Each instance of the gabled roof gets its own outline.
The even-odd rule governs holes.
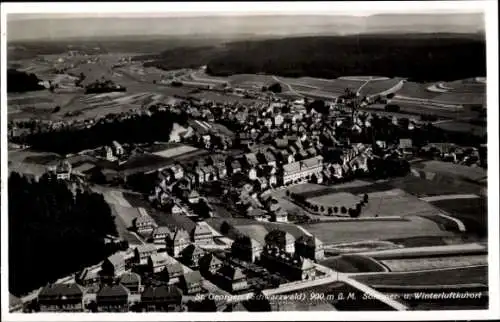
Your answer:
[[[140,254],[145,253],[156,252],[157,250],[156,246],[153,244],[141,244],[136,247],[136,251]]]
[[[300,162],[294,162],[292,163],[283,165],[283,170],[286,176],[286,174],[294,173],[300,171]]]
[[[173,236],[174,241],[187,240],[189,240],[189,235],[187,231],[183,229],[178,229],[175,231],[174,238]]]
[[[191,244],[181,251],[182,256],[185,256],[191,258],[196,256],[200,256],[204,254],[204,251],[199,247],[193,244]]]
[[[141,300],[151,301],[154,300],[160,301],[166,299],[182,298],[182,292],[175,286],[162,286],[156,287],[150,286],[145,288],[141,295]]]
[[[208,226],[204,225],[197,224],[194,228],[192,232],[193,236],[194,237],[206,235],[212,235],[212,232]]]
[[[265,240],[268,245],[273,245],[278,247],[279,248],[285,248],[286,246],[287,245],[295,243],[295,238],[289,233],[281,230],[275,229],[270,232],[266,235]]]
[[[246,277],[241,270],[241,269],[233,267],[228,265],[224,265],[219,269],[218,273],[228,279],[233,281],[237,280],[246,279]]]
[[[185,274],[184,273],[183,278],[187,285],[191,284],[200,283],[202,282],[202,277],[199,271],[192,271],[190,272]]]
[[[315,167],[318,166],[323,159],[323,157],[321,156],[317,156],[312,158],[306,159],[301,161],[302,165],[302,167],[309,168]]]
[[[154,219],[148,215],[146,214],[136,217],[134,221],[136,225],[145,224],[155,223]],[[140,209],[142,209],[141,207]]]
[[[112,286],[107,285],[101,288],[97,294],[97,298],[108,297],[122,297],[127,296],[127,298],[130,294],[130,291],[126,287],[121,284],[117,284]]]
[[[248,163],[253,166],[254,165],[258,164],[258,161],[256,156],[255,153],[249,153],[245,154],[245,157]]]
[[[170,276],[175,275],[179,275],[183,273],[184,272],[183,267],[180,263],[176,262],[177,263],[174,263],[165,267],[165,268]]]
[[[202,265],[204,265],[208,267],[213,266],[222,265],[223,263],[221,260],[211,253],[209,253],[207,254],[201,258],[200,263]]]
[[[308,270],[314,268],[314,265],[312,261],[306,258],[300,257],[300,265],[299,267],[303,270]]]
[[[194,190],[190,192],[188,196],[188,198],[198,198],[200,197],[199,193],[195,190]]]
[[[120,283],[124,285],[135,284],[140,284],[141,282],[141,277],[137,273],[131,272],[127,272],[120,277]]]
[[[156,228],[153,233],[153,237],[155,235],[164,235],[162,234],[170,235],[171,233],[170,229],[166,226],[161,226],[157,228]]]
[[[124,265],[125,263],[125,259],[123,255],[119,253],[115,253],[107,258],[107,259],[112,265],[116,267],[117,266]]]
[[[150,260],[154,267],[155,266],[164,265],[168,265],[170,261],[169,260],[170,258],[164,253],[156,253],[150,256]]]
[[[255,218],[256,217],[261,217],[266,215],[266,211],[265,211],[262,209],[257,208],[255,209],[251,209],[251,210],[247,212],[247,216]]]
[[[61,297],[61,298],[69,296],[74,297],[82,296],[85,292],[84,288],[79,285],[75,283],[65,284],[59,283],[51,284],[46,286],[42,288],[38,295],[39,298],[50,297]]]

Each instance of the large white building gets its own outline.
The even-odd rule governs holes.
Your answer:
[[[291,183],[298,180],[299,181],[305,180],[311,178],[313,174],[321,181],[321,173],[323,169],[323,156],[315,156],[315,157],[287,164],[283,166],[283,184]]]

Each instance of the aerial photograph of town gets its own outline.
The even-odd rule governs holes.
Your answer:
[[[491,85],[487,74],[485,13],[481,10],[459,10],[451,11],[422,11],[279,14],[182,14],[153,12],[149,14],[7,13],[6,79],[5,154],[8,172],[2,174],[8,249],[8,313],[86,313],[346,311],[401,311],[488,310],[493,304],[489,295],[488,210],[487,85]]]

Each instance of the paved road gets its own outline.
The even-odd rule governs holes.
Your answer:
[[[452,194],[450,195],[442,195],[419,198],[422,200],[427,202],[431,202],[444,200],[463,199],[475,199],[480,197],[474,194]]]

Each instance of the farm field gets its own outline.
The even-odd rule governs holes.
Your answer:
[[[411,175],[405,177],[392,179],[387,183],[397,188],[403,190],[410,194],[420,197],[444,195],[458,194],[462,193],[467,194],[480,194],[480,187],[471,183],[455,180],[440,180],[435,177],[436,180],[429,180]]]
[[[409,238],[419,236],[427,236],[431,235],[440,236],[453,236],[453,233],[441,230],[437,224],[427,219],[416,216],[407,216],[407,220],[389,221],[350,222],[342,222],[311,224],[303,225],[303,227],[322,241],[326,245],[332,245],[341,243],[362,241],[371,240],[390,240],[398,238]]]
[[[369,257],[360,255],[340,255],[342,256],[331,257],[327,259],[320,262],[320,264],[330,268],[332,270],[344,273],[351,273],[374,272],[384,272],[388,270],[385,267],[375,260]]]
[[[379,286],[397,286],[401,285],[414,286],[425,286],[430,285],[434,286],[445,285],[479,284],[488,285],[488,266],[476,266],[478,267],[460,268],[453,268],[447,269],[416,272],[392,273],[387,273],[364,275],[360,275],[353,277],[358,281],[375,288]]]
[[[366,85],[364,85],[360,91],[360,95],[363,96],[372,95],[376,95],[391,89],[395,92],[397,91],[398,87],[397,87],[402,81],[401,79],[397,78],[391,78],[393,79],[381,80],[373,80],[369,81]]]
[[[473,135],[480,136],[485,136],[487,133],[487,127],[485,126],[476,125],[465,122],[455,121],[451,121],[453,122],[445,122],[436,124],[435,126],[446,131],[455,132],[472,133]]]
[[[403,86],[397,93],[396,97],[399,96],[416,98],[425,99],[431,99],[440,94],[426,90],[430,86],[434,83],[421,83],[409,82],[405,82]]]
[[[478,182],[487,177],[487,172],[485,169],[478,167],[470,167],[463,165],[454,164],[452,163],[432,160],[430,161],[420,162],[412,165],[413,167],[423,171],[432,172],[438,174],[456,177],[458,179],[463,179],[471,181],[478,181]]]
[[[445,200],[431,202],[434,206],[445,211],[450,215],[462,221],[468,231],[478,233],[481,235],[487,234],[488,215],[487,206],[487,198],[475,198],[473,199],[467,199]]]
[[[469,256],[451,256],[441,257],[419,258],[395,259],[383,260],[379,261],[388,268],[392,272],[401,272],[436,269],[460,267],[483,265],[488,265],[488,260],[487,255],[471,255]]]

